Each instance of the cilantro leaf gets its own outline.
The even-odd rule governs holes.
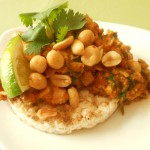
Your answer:
[[[55,19],[53,23],[53,27],[56,33],[57,36],[59,33],[59,36],[61,36],[60,34],[65,35],[64,34],[64,32],[60,32],[60,28],[65,27],[65,26],[68,27],[68,31],[80,29],[84,26],[86,22],[85,17],[85,15],[78,13],[80,12],[74,13],[73,10],[69,9],[69,11],[67,11],[63,9]],[[60,41],[59,39],[58,41]]]
[[[45,26],[40,23],[34,28],[31,28],[22,34],[21,37],[25,42],[29,42],[29,44],[27,44],[26,51],[27,54],[33,54],[31,53],[38,54],[40,52],[42,47],[50,43],[50,41],[47,36],[45,30]]]
[[[31,28],[26,31],[23,33],[22,33],[21,37],[25,42],[36,41],[43,41],[50,42],[46,34],[45,30],[45,26],[40,23],[34,28]]]
[[[39,54],[41,52],[41,48],[46,45],[48,44],[50,44],[44,41],[32,41],[34,42],[29,42],[29,44],[27,44],[25,52],[28,54]]]
[[[69,28],[69,32],[71,30],[75,30],[80,29],[84,26],[86,22],[85,19],[85,15],[78,13],[80,12],[74,13],[73,10],[69,10],[67,15],[66,18],[66,22],[63,23],[67,23]]]
[[[68,27],[66,26],[62,26],[64,27],[60,27],[56,36],[57,37],[57,41],[55,42],[59,42],[62,41],[65,37],[68,31]]]
[[[36,54],[40,52],[41,51],[43,46],[54,41],[54,36],[53,29],[51,25],[53,21],[61,11],[61,9],[63,9],[67,7],[68,6],[68,2],[65,2],[65,3],[57,5],[46,10],[47,11],[39,12],[27,13],[23,13],[19,15],[22,22],[26,27],[30,26],[31,28],[30,28],[25,32],[21,35],[21,37],[25,42],[29,42],[28,47],[27,45],[26,53],[30,54],[32,53]],[[37,21],[38,22],[35,28],[33,28],[35,21]]]
[[[66,10],[62,10],[55,20],[54,19],[53,26],[56,32],[57,31],[60,29],[58,28],[62,26],[66,26],[68,27],[68,31],[72,30],[76,30],[82,28],[85,24],[86,23],[85,19],[85,15],[81,14],[77,12],[78,13],[74,13],[73,10],[69,9],[68,13]]]
[[[65,3],[54,6],[50,8],[45,11],[41,12],[27,13],[25,13],[19,14],[19,16],[22,22],[26,27],[31,26],[33,26],[34,22],[38,20],[41,22],[45,21],[45,19],[49,18],[50,15],[53,10],[67,8],[68,4],[68,2],[65,2]]]
[[[36,12],[34,13],[25,13],[19,14],[20,18],[22,22],[26,27],[31,26],[33,25],[33,21],[37,19],[34,19],[37,17],[34,17],[38,14]]]
[[[19,15],[22,22],[26,27],[30,26],[30,28],[26,31],[20,35],[23,41],[27,42],[26,53],[30,54],[35,53],[33,54],[37,54],[42,51],[42,47],[53,42],[59,42],[63,40],[66,36],[68,32],[68,31],[80,29],[86,24],[85,15],[78,13],[80,12],[75,13],[71,10],[66,11],[65,8],[67,8],[68,4],[68,2],[64,2],[66,3],[60,4],[58,5],[50,8],[45,11],[41,12],[25,13],[23,13]],[[34,27],[32,26],[37,25]],[[36,25],[35,23],[36,21]]]

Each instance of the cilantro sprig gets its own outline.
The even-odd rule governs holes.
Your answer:
[[[66,36],[69,31],[74,30],[80,29],[84,26],[86,22],[85,19],[85,15],[81,14],[78,12],[74,13],[74,11],[70,9],[68,10],[66,10],[68,6],[68,2],[65,2],[65,3],[52,7],[43,12],[23,13],[19,15],[22,22],[27,28],[28,26],[28,30],[21,34],[21,38],[24,39],[22,40],[28,43],[26,49],[26,53],[29,54],[33,54],[31,53],[37,54],[41,52],[43,46],[47,45],[53,42],[59,42],[63,40]]]
[[[56,12],[58,12],[60,10],[68,7],[68,2],[65,2],[65,3],[54,6],[50,8],[45,11],[39,12],[25,13],[19,14],[21,20],[24,25],[28,27],[29,26],[33,26],[33,24],[37,21],[44,22],[44,24],[47,19],[49,19],[47,20],[51,19],[53,20],[56,16],[55,17]],[[55,13],[52,13],[53,12]]]
[[[68,31],[80,29],[84,26],[86,22],[85,20],[85,16],[79,13],[80,12],[74,13],[73,10],[69,9],[68,11],[62,10],[60,13],[55,19],[53,23],[53,26],[56,33],[57,38],[57,42],[59,42],[64,38]]]

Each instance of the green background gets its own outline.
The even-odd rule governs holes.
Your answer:
[[[150,30],[150,0],[69,0],[69,7],[77,11],[79,11],[83,13],[87,13],[90,16],[95,20],[100,21],[110,22],[117,23],[134,26]],[[37,11],[41,11],[46,9],[51,6],[51,5],[64,0],[0,0],[0,35],[6,30],[10,28],[15,27],[22,25],[18,16],[19,13]]]

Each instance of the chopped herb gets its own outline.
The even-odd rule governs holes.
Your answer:
[[[112,74],[111,72],[109,77],[107,77],[108,82],[109,81],[110,81],[112,86],[116,85],[115,84],[113,72]]]
[[[102,39],[104,37],[100,34],[98,35],[99,39]]]
[[[80,72],[75,72],[71,70],[70,71],[70,75],[76,78],[78,78],[83,74]]]
[[[136,80],[133,80],[130,76],[128,77],[127,78],[129,82],[129,89],[128,87],[129,90],[133,88],[135,86],[136,82]]]
[[[114,32],[113,35],[115,38],[118,38],[118,36],[117,32]]]
[[[113,73],[110,73],[110,76],[106,78],[108,79],[106,80],[109,80],[113,82],[114,82],[114,77]]]
[[[39,103],[43,103],[45,100],[46,99],[40,98],[38,100]]]
[[[73,61],[76,62],[81,62],[81,57],[79,56],[77,56],[73,58]]]
[[[125,59],[129,59],[130,56],[129,56],[127,51],[123,51],[122,53]]]
[[[72,77],[72,85],[74,85],[78,79],[79,78],[77,78],[73,76]]]
[[[119,98],[124,97],[126,96],[127,90],[126,88],[125,90],[124,90],[118,94],[118,96]]]

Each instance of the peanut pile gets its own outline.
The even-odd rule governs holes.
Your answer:
[[[61,72],[60,74],[55,72],[60,69],[65,68],[65,64],[67,60],[63,54],[64,51],[69,49],[72,54],[72,55],[77,56],[79,57],[81,62],[76,62],[72,63],[74,70],[79,70],[85,67],[86,66],[91,67],[98,64],[100,60],[105,67],[110,67],[118,65],[121,61],[122,59],[120,54],[115,51],[110,51],[106,53],[103,56],[103,48],[100,46],[96,46],[93,44],[95,39],[95,36],[93,32],[89,29],[85,29],[81,31],[78,34],[77,38],[74,37],[73,34],[68,36],[62,41],[58,43],[52,43],[49,47],[51,48],[45,48],[44,52],[41,54],[35,55],[31,55],[24,53],[26,58],[30,61],[29,65],[32,72],[29,77],[29,83],[30,87],[34,88],[34,89],[42,91],[42,95],[49,93],[50,89],[50,87],[54,87],[55,89],[54,97],[55,101],[52,100],[52,103],[56,104],[60,104],[65,103],[69,98],[69,102],[72,107],[75,108],[78,106],[79,101],[79,97],[78,90],[76,87],[72,86],[72,77],[69,75]],[[88,86],[93,80],[92,79],[92,74],[90,74],[91,78],[86,80],[88,80],[87,83]],[[56,94],[57,92],[56,97],[55,96],[55,92]]]
[[[79,93],[82,89],[86,89],[93,94],[105,97],[112,99],[119,99],[121,105],[144,98],[148,95],[149,91],[150,75],[150,70],[148,69],[148,65],[143,59],[134,60],[132,55],[130,46],[124,45],[119,39],[116,32],[109,30],[105,34],[103,29],[101,29],[97,23],[87,16],[85,25],[82,29],[68,32],[67,36],[63,41],[56,43],[54,42],[49,45],[44,46],[41,53],[36,55],[33,54],[29,55],[24,52],[25,56],[29,61],[31,72],[29,79],[29,84],[31,88],[28,92],[24,94],[26,100],[30,100],[31,103],[38,102],[38,99],[43,99],[46,103],[54,105],[69,104],[72,108],[76,108],[80,102]]]

